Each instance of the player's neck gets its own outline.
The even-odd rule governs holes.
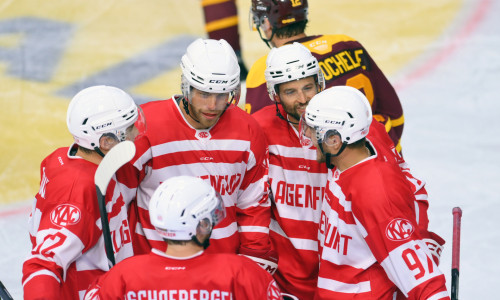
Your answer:
[[[196,244],[192,242],[190,242],[184,245],[169,244],[166,251],[166,254],[171,256],[178,257],[187,257],[192,256],[197,253],[203,250],[203,247]]]
[[[339,156],[331,158],[331,162],[341,171],[344,171],[362,161],[370,156],[370,151],[365,146],[361,148],[346,148]]]
[[[294,41],[308,36],[304,33],[290,37],[284,38],[280,38],[274,37],[271,43],[275,45],[275,47],[280,47],[286,44],[286,43]]]
[[[102,160],[102,156],[100,156],[97,152],[93,151],[89,152],[89,153],[82,151],[79,149],[78,149],[75,155],[83,158],[84,159],[97,165],[99,165]]]

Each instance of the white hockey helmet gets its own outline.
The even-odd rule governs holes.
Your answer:
[[[319,144],[327,141],[329,136],[335,134],[339,134],[341,138],[342,143],[351,144],[363,138],[368,134],[370,125],[372,121],[372,114],[370,105],[364,94],[355,88],[347,86],[334,86],[323,91],[314,96],[310,101],[302,118],[300,124],[301,139],[304,143],[305,134],[306,130],[313,130],[316,134],[316,138]]]
[[[228,94],[228,104],[234,103],[237,106],[240,95],[240,69],[236,55],[231,46],[224,40],[203,39],[199,38],[189,45],[186,52],[182,57],[180,66],[182,70],[181,90],[185,98],[191,102],[190,92],[192,87],[208,93]]]
[[[311,76],[314,76],[320,92],[325,89],[325,82],[324,77],[317,60],[305,46],[299,43],[295,42],[294,43],[282,46],[278,48],[272,48],[267,58],[266,62],[265,79],[266,77],[267,89],[271,100],[276,101],[279,99],[278,92],[278,86],[283,83],[301,79]]]
[[[86,88],[82,90],[73,97],[69,105],[67,112],[67,126],[74,139],[75,143],[82,147],[92,150],[99,146],[99,140],[103,134],[113,134],[119,141],[123,141],[127,138],[132,125],[138,121],[143,123],[144,119],[142,115],[142,111],[138,108],[133,99],[125,92],[118,88],[110,86],[99,85]]]
[[[202,220],[209,221],[211,226],[210,230],[220,222],[226,215],[223,201],[220,196],[211,185],[199,178],[188,176],[178,176],[169,178],[158,187],[151,198],[149,205],[149,213],[151,222],[161,236],[166,239],[173,240],[191,240],[196,235],[198,225]]]

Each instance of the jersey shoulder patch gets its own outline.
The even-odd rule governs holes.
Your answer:
[[[328,54],[331,50],[333,45],[341,42],[356,41],[356,40],[346,35],[337,34],[339,35],[321,35],[316,38],[302,43],[305,46],[313,53],[320,55]]]

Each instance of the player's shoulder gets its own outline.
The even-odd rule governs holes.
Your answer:
[[[275,103],[271,105],[265,106],[265,107],[254,113],[251,116],[263,127],[267,126],[274,122],[277,118],[276,113],[276,108]]]
[[[241,270],[256,270],[254,269],[265,271],[260,267],[252,260],[242,255],[231,253],[211,253],[206,255],[211,258],[208,259],[216,263],[214,264],[219,264],[216,262],[224,262],[224,264],[233,269],[238,271]]]
[[[330,52],[335,45],[347,42],[352,42],[358,44],[360,43],[357,40],[347,35],[339,34],[333,35],[322,35],[310,36],[306,38],[299,40],[299,42],[308,48],[313,54],[322,55]]]
[[[267,54],[258,59],[251,67],[247,76],[246,81],[246,89],[258,87],[259,86],[266,82],[265,79],[265,72],[266,66]]]
[[[360,195],[366,195],[366,201],[375,205],[376,198],[383,201],[388,196],[401,192],[407,192],[401,190],[401,188],[405,189],[407,185],[406,181],[399,167],[392,157],[385,155],[379,151],[375,150],[377,153],[370,158],[352,167],[344,172],[346,176],[345,181],[349,187],[349,189],[352,193],[356,193]],[[374,195],[378,195],[379,197],[374,197]]]
[[[93,182],[93,175],[97,169],[97,165],[80,157],[68,157],[69,147],[62,147],[57,149],[45,158],[42,163],[42,168],[47,175],[49,172],[52,177],[56,176],[65,182],[76,181],[84,182],[91,181]]]
[[[176,96],[173,96],[172,98],[160,100],[154,100],[146,102],[142,104],[140,104],[140,106],[143,111],[147,116],[152,115],[157,115],[166,110],[172,110],[175,106],[175,102]]]
[[[260,131],[261,129],[256,120],[249,114],[237,106],[233,106],[225,111],[221,119],[221,123],[225,126],[229,126],[234,129],[238,128],[238,130],[242,129],[246,127],[251,130],[255,130]]]

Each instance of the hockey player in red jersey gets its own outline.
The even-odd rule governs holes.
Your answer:
[[[268,149],[264,133],[252,117],[236,106],[240,91],[239,66],[233,50],[225,40],[198,39],[190,45],[181,60],[182,78],[182,95],[174,95],[171,99],[149,102],[141,106],[148,121],[148,129],[145,135],[136,141],[137,153],[132,162],[138,173],[137,201],[130,220],[134,225],[133,231],[135,235],[134,248],[139,253],[149,253],[151,248],[165,250],[166,245],[155,230],[149,219],[148,204],[155,189],[164,181],[172,176],[187,175],[199,177],[208,182],[221,194],[227,209],[227,216],[214,230],[212,236],[212,247],[207,251],[245,254],[254,259],[266,269],[273,271],[276,265],[276,258],[272,252],[269,238],[270,204],[268,197]]]
[[[215,299],[276,300],[281,299],[280,291],[273,277],[248,258],[230,253],[207,253],[205,249],[209,248],[209,239],[214,227],[223,220],[226,214],[223,201],[218,193],[204,180],[190,176],[170,177],[160,185],[154,193],[149,203],[149,212],[152,223],[161,237],[168,246],[165,253],[155,248],[148,254],[135,256],[120,263],[103,276],[88,291],[85,299]]]
[[[133,140],[145,129],[141,112],[130,96],[120,89],[109,86],[93,86],[80,91],[70,102],[67,113],[67,126],[74,139],[75,143],[69,147],[59,148],[42,161],[40,170],[41,176],[40,189],[36,195],[29,221],[29,231],[32,244],[31,254],[25,261],[23,267],[23,279],[24,299],[82,299],[85,292],[91,282],[109,269],[103,241],[94,175],[103,156],[117,143],[124,140]],[[127,217],[127,204],[121,195],[119,186],[114,182],[108,188],[107,204],[110,228],[113,238],[115,256],[118,261],[133,255]]]
[[[301,43],[308,48],[317,59],[324,76],[327,88],[332,86],[345,85],[354,87],[362,91],[370,102],[375,119],[385,125],[386,129],[399,152],[401,152],[400,140],[403,132],[404,119],[402,107],[399,98],[391,84],[364,47],[357,40],[345,35],[322,35],[306,36],[305,31],[308,20],[308,0],[297,1],[291,0],[252,0],[251,15],[254,26],[263,40],[268,46],[278,47],[295,42]],[[264,76],[266,57],[258,59],[250,69],[246,82],[246,101],[245,108],[249,113],[253,113],[272,103],[267,96],[265,76]]]
[[[365,96],[355,88],[338,85],[313,96],[300,123],[302,140],[313,143],[317,150],[317,161],[326,163],[330,170],[324,196],[319,227],[320,257],[320,265],[317,290],[314,299],[395,299],[395,295],[401,293],[409,299],[449,299],[445,284],[445,278],[434,261],[418,227],[415,215],[414,196],[411,187],[396,160],[377,151],[367,135],[372,121],[371,109]]]
[[[297,42],[278,48],[273,48],[267,58],[267,67],[265,72],[269,95],[276,105],[266,107],[252,115],[263,129],[266,134],[269,146],[269,176],[272,206],[272,218],[270,228],[271,241],[280,258],[277,271],[274,276],[282,292],[303,299],[312,299],[316,286],[319,265],[317,235],[322,196],[326,182],[326,166],[315,161],[316,152],[314,148],[301,146],[298,131],[299,120],[311,98],[324,88],[324,80],[316,59],[307,48]]]
[[[266,107],[252,115],[263,128],[268,140],[270,161],[269,168],[269,177],[272,199],[272,219],[270,229],[271,240],[280,258],[277,271],[274,276],[282,291],[302,299],[312,299],[316,288],[318,272],[318,256],[317,233],[324,189],[327,179],[327,165],[316,162],[316,150],[311,144],[302,145],[299,138],[298,127],[300,118],[311,98],[324,88],[324,81],[317,60],[305,46],[297,42],[272,49],[267,58],[265,75],[269,94],[275,105]],[[419,199],[415,201],[419,226],[426,232],[428,224],[427,213],[428,203],[424,182],[414,177],[406,163],[397,152],[383,125],[378,122],[371,122],[369,136],[377,148],[398,163],[405,173],[415,195]],[[440,241],[440,237],[432,236],[426,242],[434,249],[437,259],[441,247],[434,239]]]

